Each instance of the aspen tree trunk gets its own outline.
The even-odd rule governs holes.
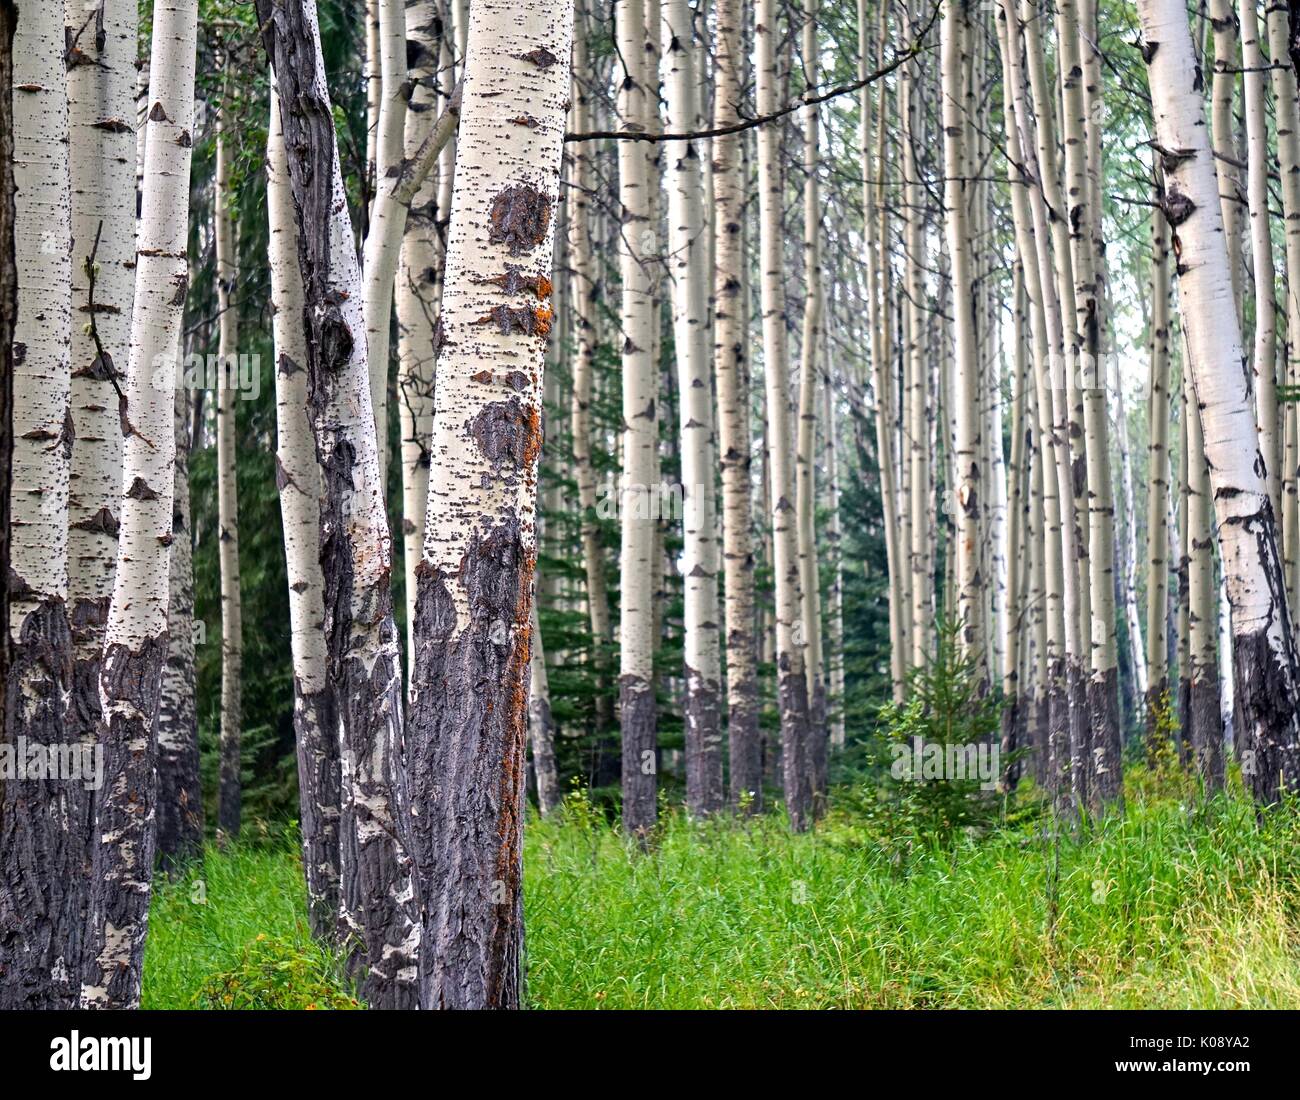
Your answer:
[[[1289,386],[1300,384],[1300,106],[1297,102],[1296,74],[1288,64],[1289,7],[1279,1],[1266,7],[1266,20],[1275,116],[1284,231],[1286,326],[1284,379]],[[1293,399],[1285,403],[1286,440],[1281,478],[1283,502],[1282,506],[1283,554],[1293,619],[1300,610],[1300,507],[1297,496],[1297,405]]]
[[[650,184],[646,154],[636,141],[618,142],[619,196],[623,211],[620,239],[620,269],[622,278],[623,376],[623,471],[620,489],[621,544],[620,561],[620,721],[622,733],[623,826],[628,835],[644,837],[655,823],[656,725],[653,662],[655,646],[654,598],[658,565],[651,503],[657,490],[657,374],[652,352],[656,319],[649,267],[654,250],[655,226],[651,219]],[[628,0],[617,14],[618,50],[628,71],[620,87],[618,112],[623,129],[634,133],[648,128],[650,115],[647,85],[654,80],[644,65],[644,9],[641,0]]]
[[[242,662],[242,617],[237,478],[238,442],[236,404],[240,399],[238,364],[238,307],[232,297],[237,279],[235,229],[231,205],[233,198],[229,128],[230,87],[227,83],[216,121],[216,161],[214,198],[220,371],[217,382],[218,550],[221,583],[222,655],[218,828],[227,838],[239,835],[241,819]]]
[[[860,164],[864,181],[863,204],[865,225],[867,292],[869,314],[874,320],[871,326],[871,368],[876,407],[876,441],[887,567],[892,696],[896,703],[903,699],[910,648],[907,633],[909,607],[905,582],[904,553],[896,472],[897,398],[894,388],[892,320],[895,304],[891,299],[889,220],[886,191],[888,99],[887,83],[881,80],[875,120],[876,152],[871,152],[871,88],[864,86],[859,100],[862,124]],[[869,33],[865,0],[858,0],[859,35],[858,77],[863,80],[867,74]],[[885,5],[880,8],[877,41],[884,42],[888,25]]]
[[[382,77],[380,8],[384,0],[364,0],[365,40],[364,46],[365,50],[362,75],[366,93],[366,150],[365,177],[363,183],[363,199],[373,195],[379,179],[377,169],[379,121],[382,99]],[[363,202],[365,220],[369,217],[369,203]]]
[[[1235,137],[1234,92],[1237,81],[1239,27],[1232,0],[1208,0],[1209,23],[1213,31],[1213,74],[1211,86],[1211,135],[1215,169],[1218,181],[1223,230],[1227,246],[1230,279],[1239,326],[1242,318],[1242,228],[1237,148]]]
[[[388,460],[388,390],[390,358],[390,335],[394,285],[406,221],[406,207],[397,208],[390,182],[403,168],[405,157],[405,125],[408,95],[406,30],[403,0],[378,0],[380,78],[375,143],[375,185],[363,255],[364,307],[372,408],[376,424],[381,485],[386,491]]]
[[[320,499],[322,487],[310,420],[303,287],[299,264],[299,247],[278,96],[273,80],[267,159],[268,242],[275,363],[277,438],[277,481],[284,534],[294,681],[294,723],[298,772],[300,829],[312,935],[325,942],[333,941],[338,929],[340,878],[339,822],[341,773],[337,706],[329,679],[329,658],[325,633],[324,583],[320,559]]]
[[[812,791],[809,755],[809,709],[803,647],[797,637],[803,613],[796,530],[794,468],[792,459],[784,276],[779,126],[769,124],[758,128],[758,150],[761,294],[770,476],[770,511],[773,551],[772,565],[775,589],[776,653],[781,733],[783,781],[786,807],[792,829],[802,832],[809,825]],[[758,115],[766,115],[776,109],[778,77],[775,36],[778,26],[775,0],[759,0],[755,29]]]
[[[725,793],[719,707],[721,669],[719,627],[717,515],[716,510],[713,400],[708,353],[708,239],[700,158],[696,142],[667,142],[668,188],[668,250],[671,257],[674,331],[679,397],[683,499],[683,553],[680,567],[683,574],[686,696],[684,701],[687,811],[695,817],[715,813],[724,807]],[[691,132],[699,123],[698,89],[701,80],[688,0],[667,0],[663,8],[668,70],[668,127],[675,132]]]
[[[168,647],[169,559],[173,533],[175,363],[188,281],[186,244],[192,133],[197,3],[191,0],[155,4],[151,56],[151,80],[142,211],[138,229],[136,280],[123,428],[125,435],[118,555],[100,682],[105,781],[98,795],[81,1006],[91,1009],[138,1006],[154,851],[156,724],[163,667]]]
[[[817,424],[818,351],[821,341],[825,296],[820,269],[821,199],[818,178],[818,107],[805,109],[803,257],[806,287],[802,333],[795,462],[796,492],[796,536],[802,604],[801,620],[808,699],[808,764],[817,814],[823,810],[827,773],[827,738],[820,585],[815,539],[816,482],[815,471]],[[801,55],[805,79],[810,87],[817,86],[817,0],[804,0]]]
[[[592,458],[591,402],[598,334],[597,291],[599,280],[592,229],[593,156],[588,142],[571,145],[571,188],[567,194],[572,321],[575,333],[571,403],[572,450],[581,519],[580,524],[589,626],[596,646],[595,660],[600,694],[596,707],[596,737],[602,738],[612,719],[607,683],[607,649],[613,645],[605,560],[597,517],[597,483]],[[575,133],[591,130],[591,106],[586,81],[591,78],[587,58],[587,37],[581,19],[574,37],[571,125]]]
[[[422,1008],[518,1007],[522,990],[522,867],[527,686],[544,351],[551,323],[550,278],[570,70],[573,9],[568,0],[524,10],[505,0],[475,0],[467,44],[463,107],[444,292],[429,500],[417,612],[417,653],[407,751],[414,793],[425,931],[421,959]],[[537,125],[517,124],[527,112]]]
[[[436,177],[432,171],[414,196],[402,236],[395,290],[398,340],[397,396],[399,409],[402,486],[402,524],[408,672],[414,666],[414,612],[417,586],[415,572],[421,554],[429,469],[429,439],[433,411],[434,337],[441,283],[442,249],[437,223],[441,209],[438,196],[444,170],[440,161]],[[404,148],[407,159],[415,155],[434,127],[440,100],[438,89],[453,75],[439,68],[446,33],[435,0],[406,0],[405,16],[411,93],[406,110]]]
[[[986,679],[988,654],[983,651],[983,596],[979,546],[983,493],[979,458],[979,401],[976,341],[966,175],[967,122],[963,111],[961,82],[966,20],[963,0],[945,0],[941,28],[942,120],[944,132],[944,223],[952,271],[953,336],[955,356],[955,391],[951,395],[955,438],[956,580],[962,645]]]
[[[560,803],[561,799],[554,752],[554,733],[544,650],[538,617],[537,601],[534,595],[531,611],[531,625],[528,716],[529,736],[540,814],[547,817]]]
[[[135,2],[113,0],[90,9],[77,0],[67,0],[64,22],[72,44],[67,75],[72,213],[72,304],[81,319],[71,326],[71,406],[74,431],[68,511],[69,613],[74,649],[69,715],[69,738],[91,747],[97,742],[100,719],[98,680],[115,561],[122,462],[122,436],[114,381],[127,367],[135,277],[135,118],[134,105],[137,17]],[[89,854],[91,795],[79,804],[81,841]],[[195,725],[182,721],[177,728],[182,743],[197,749]],[[170,791],[169,808],[179,806],[185,784]],[[165,841],[160,820],[160,850],[176,855],[176,847]],[[160,742],[173,727],[165,718],[160,719]],[[193,715],[192,678],[187,701],[177,701]],[[174,774],[160,761],[160,783]],[[188,807],[201,816],[201,806]]]
[[[73,684],[73,645],[68,616],[68,536],[70,460],[74,444],[70,406],[70,337],[72,302],[70,251],[69,114],[65,78],[62,4],[21,4],[13,40],[11,80],[2,90],[12,108],[13,234],[17,297],[12,336],[12,454],[6,473],[11,483],[7,623],[10,662],[2,745],[11,759],[22,759],[29,746],[48,746],[53,751],[81,733],[68,710],[68,693]],[[80,778],[12,776],[0,788],[0,1008],[67,1008],[75,1004],[81,936],[88,792]]]
[[[189,390],[177,385],[174,406],[174,433],[176,452],[173,483],[172,540],[169,569],[168,646],[159,706],[157,779],[158,793],[156,833],[158,854],[163,861],[176,865],[202,852],[204,821],[196,706],[196,631],[194,613],[195,595],[192,556],[192,526],[188,466],[189,462],[191,401]]]
[[[1036,22],[1017,16],[1014,0],[1004,0],[1000,26],[1008,41],[1003,53],[1004,71],[1011,74],[1013,112],[1004,113],[1009,147],[1035,168],[1041,187],[1026,185],[1010,189],[1020,255],[1034,258],[1025,264],[1026,292],[1029,299],[1035,385],[1035,402],[1043,483],[1045,619],[1043,662],[1047,679],[1047,721],[1036,764],[1051,790],[1059,791],[1072,724],[1071,688],[1081,656],[1075,553],[1076,528],[1072,518],[1073,474],[1069,450],[1064,372],[1062,304],[1058,290],[1072,298],[1067,231],[1061,218],[1050,219],[1046,196],[1060,202],[1060,186],[1056,172],[1052,109],[1032,111],[1028,91],[1039,108],[1047,102],[1041,48]],[[1026,67],[1022,73],[1018,40],[1023,35]],[[1020,16],[1029,16],[1022,4]]]
[[[1187,338],[1189,371],[1200,412],[1232,619],[1236,695],[1242,716],[1243,770],[1258,801],[1269,804],[1300,782],[1300,730],[1295,709],[1300,672],[1288,613],[1276,525],[1263,474],[1248,389],[1241,377],[1241,339],[1230,291],[1231,282],[1213,171],[1185,9],[1173,0],[1141,0],[1138,4],[1156,123],[1156,137],[1167,179],[1164,203],[1180,265],[1180,309]]]
[[[1176,617],[1176,647],[1178,678],[1176,709],[1179,725],[1179,746],[1180,758],[1185,766],[1189,765],[1191,757],[1190,748],[1191,712],[1189,606],[1189,560],[1186,533],[1189,520],[1188,467],[1188,404],[1186,398],[1187,388],[1180,383],[1180,449],[1178,467],[1178,509],[1174,543],[1179,547],[1177,564],[1178,586]],[[1188,369],[1185,362],[1182,366],[1183,372]]]
[[[17,280],[15,250],[14,169],[14,107],[11,93],[13,64],[13,41],[17,20],[17,11],[12,0],[0,0],[0,455],[13,456],[13,382],[14,372],[13,337],[17,311]],[[7,715],[7,688],[11,662],[11,646],[7,627],[11,592],[10,574],[11,550],[11,480],[0,480],[0,613],[4,618],[4,628],[0,630],[0,715]],[[5,826],[0,817],[0,830]]]
[[[420,929],[410,841],[410,812],[402,753],[402,685],[391,592],[391,545],[380,482],[378,451],[371,409],[360,279],[346,204],[313,0],[259,0],[258,13],[268,57],[275,70],[294,209],[303,292],[308,402],[322,482],[319,524],[328,679],[334,691],[341,756],[340,863],[340,936],[352,946],[351,967],[364,970],[360,993],[371,1007],[411,1007],[417,1002]]]
[[[844,707],[844,646],[842,534],[840,512],[840,490],[838,430],[831,384],[830,357],[827,349],[827,382],[823,389],[823,415],[828,519],[827,524],[831,577],[828,593],[828,631],[829,651],[827,663],[829,690],[828,702],[830,747],[838,752],[844,749],[846,738]]]
[[[738,809],[760,810],[763,778],[757,673],[757,641],[755,628],[750,401],[746,336],[749,319],[743,226],[747,183],[743,169],[742,134],[716,136],[713,142],[714,242],[714,362],[719,419],[723,512],[723,555],[727,668],[727,705],[731,804]],[[743,102],[743,8],[741,0],[716,0],[717,29],[713,123],[717,129],[738,123]]]
[[[920,107],[918,85],[922,70],[919,64],[909,63],[899,70],[900,116],[902,123],[905,229],[906,283],[904,292],[907,303],[906,381],[909,501],[908,499],[911,665],[920,668],[929,656],[934,612],[934,579],[928,551],[931,523],[930,501],[929,426],[927,419],[930,364],[925,356],[924,339],[926,316],[922,262],[924,247],[924,196],[916,152],[924,139],[919,130]],[[915,23],[909,10],[903,33],[911,34]]]
[[[1184,732],[1190,743],[1197,770],[1209,790],[1218,790],[1223,784],[1223,731],[1220,684],[1216,652],[1217,619],[1213,543],[1213,505],[1210,499],[1210,476],[1206,461],[1202,428],[1191,388],[1191,377],[1188,371],[1183,378],[1187,393],[1188,514],[1186,527],[1189,597],[1189,667],[1190,699],[1187,728]]]
[[[1170,272],[1169,231],[1161,210],[1152,210],[1152,230],[1150,349],[1148,484],[1147,509],[1148,513],[1146,651],[1148,690],[1146,705],[1146,729],[1150,741],[1170,690],[1167,635],[1169,588],[1170,416]]]
[[[1282,449],[1279,428],[1277,389],[1275,284],[1269,209],[1268,176],[1271,161],[1265,105],[1263,52],[1260,47],[1258,22],[1254,0],[1242,0],[1240,9],[1245,110],[1248,139],[1248,203],[1254,284],[1254,341],[1252,363],[1257,428],[1273,515],[1279,521],[1282,515],[1281,478]]]
[[[1022,640],[1028,643],[1027,616],[1022,615],[1023,577],[1027,579],[1030,551],[1027,527],[1030,502],[1025,498],[1031,482],[1026,476],[1028,465],[1032,460],[1032,443],[1026,432],[1026,387],[1029,371],[1027,348],[1027,303],[1024,285],[1023,261],[1017,261],[1012,272],[1014,313],[1013,318],[1011,440],[1011,453],[1009,470],[1007,543],[1014,563],[1007,573],[1007,612],[1001,625],[1004,663],[1000,677],[1004,700],[1001,744],[1003,754],[1008,755],[1023,744],[1022,730],[1028,713],[1027,702],[1022,696]],[[1012,789],[1019,770],[1009,766],[1006,776],[1005,789]],[[1013,188],[1018,185],[1014,176],[1009,181]]]

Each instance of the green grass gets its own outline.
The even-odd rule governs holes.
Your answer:
[[[1161,792],[1140,770],[1130,784],[1128,814],[1054,843],[1049,820],[1029,821],[942,849],[884,843],[857,813],[839,809],[811,836],[792,837],[776,818],[695,825],[669,813],[650,855],[629,847],[579,796],[571,797],[557,821],[530,822],[525,857],[529,1003],[547,1008],[873,1007],[1300,1007],[1300,816],[1288,812],[1260,826],[1244,797],[1221,798],[1205,806]],[[143,997],[148,1007],[192,1007],[203,988],[229,988],[228,975],[249,973],[247,951],[259,934],[307,955],[324,982],[337,968],[310,943],[297,858],[290,848],[237,847],[226,854],[209,851],[203,869],[159,890],[151,921]],[[193,905],[188,894],[200,874],[206,884],[207,905]],[[279,1004],[276,992],[245,994]]]

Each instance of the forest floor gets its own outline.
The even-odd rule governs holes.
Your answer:
[[[1138,767],[1129,774],[1126,813],[1071,834],[1040,813],[1022,811],[1015,822],[941,846],[886,830],[846,791],[814,835],[792,836],[777,817],[696,824],[669,812],[650,855],[632,849],[582,795],[572,794],[555,820],[529,822],[525,853],[528,1002],[538,1008],[1098,1008],[1300,1008],[1300,813],[1282,812],[1257,823],[1253,806],[1239,793],[1204,802],[1180,780],[1158,779]],[[203,862],[157,890],[151,917],[142,997],[146,1008],[354,1007],[331,957],[313,944],[306,925],[304,888],[292,835],[269,835],[221,851],[210,846]]]

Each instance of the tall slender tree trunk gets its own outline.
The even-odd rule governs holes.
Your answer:
[[[237,271],[231,168],[229,79],[216,122],[215,222],[217,299],[219,315],[219,357],[221,368],[217,381],[217,408],[216,412],[219,556],[221,587],[222,657],[218,828],[227,838],[239,835],[241,819],[242,662],[242,613],[238,509],[237,460],[239,445],[236,408],[240,399],[238,361],[238,304],[234,299]]]
[[[749,368],[746,356],[749,303],[745,290],[747,261],[743,229],[746,185],[743,169],[743,135],[727,134],[713,140],[714,235],[714,364],[718,405],[722,483],[728,726],[731,802],[735,808],[760,809],[762,792],[762,744],[760,732],[754,592],[755,558],[753,540]],[[717,129],[736,124],[743,106],[743,8],[741,0],[716,0],[717,29],[713,123]]]
[[[531,620],[528,713],[529,738],[540,813],[544,818],[557,808],[561,800],[554,748],[554,730],[544,649],[538,616],[537,600],[535,594],[531,610]]]
[[[417,611],[417,651],[407,749],[417,816],[417,847],[425,926],[420,964],[423,1008],[518,1007],[522,992],[522,834],[524,814],[526,703],[533,576],[536,558],[536,476],[540,449],[544,350],[552,319],[550,279],[570,70],[573,9],[569,0],[524,9],[503,0],[475,0],[470,23],[442,314],[429,500]],[[536,125],[517,123],[526,114]]]
[[[35,745],[54,751],[79,733],[66,708],[72,681],[73,646],[67,609],[69,484],[73,436],[70,391],[71,270],[69,249],[71,212],[68,151],[68,96],[65,81],[62,4],[21,4],[14,33],[11,82],[2,89],[12,108],[13,238],[17,288],[12,337],[12,458],[6,470],[12,484],[7,622],[11,659],[2,734],[6,755],[19,760]],[[84,882],[86,789],[81,780],[65,776],[7,778],[0,791],[0,1008],[67,1008],[76,1000],[83,896],[77,886]]]
[[[1240,372],[1243,358],[1217,195],[1218,187],[1204,126],[1204,114],[1186,11],[1176,0],[1138,0],[1156,124],[1156,139],[1167,177],[1164,208],[1172,228],[1179,267],[1180,309],[1188,345],[1188,366],[1200,412],[1232,619],[1236,692],[1243,724],[1243,771],[1258,801],[1268,804],[1300,783],[1300,727],[1296,711],[1300,672],[1286,601],[1277,527],[1261,466],[1253,412]]]
[[[434,336],[440,298],[442,251],[438,222],[441,207],[438,198],[444,172],[440,161],[436,177],[432,172],[418,189],[408,214],[401,243],[395,290],[398,342],[397,397],[399,408],[402,491],[402,524],[408,670],[414,665],[414,613],[417,585],[415,571],[421,555],[429,470],[429,440],[433,411]],[[441,100],[438,90],[454,76],[439,65],[449,32],[438,13],[436,0],[407,0],[405,12],[410,86],[405,123],[405,156],[412,157],[433,129]]]
[[[173,532],[175,362],[188,283],[187,236],[197,14],[197,0],[176,0],[155,4],[142,211],[138,229],[136,281],[124,411],[124,461],[118,555],[100,682],[104,753],[104,782],[97,799],[88,935],[81,1004],[95,1009],[137,1006],[154,855],[156,719],[168,642],[169,560]]]
[[[623,368],[623,471],[619,494],[622,540],[620,559],[620,721],[622,733],[623,828],[630,835],[644,837],[655,823],[656,726],[653,659],[656,639],[654,605],[657,563],[652,502],[658,486],[657,374],[652,353],[656,320],[649,267],[654,249],[655,227],[651,220],[650,183],[646,154],[637,142],[625,140],[618,143],[619,195],[623,211],[620,239],[620,269],[622,278]],[[646,71],[644,53],[644,8],[640,0],[627,0],[617,14],[618,48],[627,71],[620,88],[618,109],[622,127],[629,132],[645,131],[649,123],[648,85],[654,78]]]
[[[309,411],[308,356],[298,238],[278,96],[273,80],[267,159],[268,234],[275,364],[277,434],[277,479],[284,535],[294,681],[294,723],[298,772],[300,827],[310,926],[316,938],[331,942],[338,932],[340,877],[340,748],[337,706],[329,677],[329,655],[323,626],[325,589],[320,560],[320,500],[322,489]]]
[[[761,297],[770,476],[770,517],[772,529],[776,632],[776,655],[782,750],[783,783],[787,810],[792,830],[806,830],[812,805],[812,788],[809,764],[809,709],[803,647],[797,638],[802,617],[802,598],[798,558],[788,370],[782,219],[783,191],[780,164],[780,128],[770,123],[759,128],[758,143]],[[755,24],[758,115],[770,114],[777,106],[778,69],[776,53],[777,13],[775,0],[759,0]]]
[[[1295,72],[1287,64],[1290,29],[1288,4],[1270,3],[1265,13],[1275,116],[1284,231],[1286,327],[1284,379],[1289,386],[1300,384],[1300,113]],[[1300,499],[1297,495],[1297,465],[1300,461],[1296,402],[1292,400],[1284,403],[1285,440],[1284,463],[1281,473],[1283,502],[1282,506],[1283,554],[1293,621],[1300,610]]]
[[[13,443],[14,357],[13,338],[17,312],[17,280],[15,248],[14,169],[14,132],[15,114],[12,94],[13,44],[17,20],[17,10],[12,0],[0,0],[0,459],[7,467],[12,465]],[[0,480],[0,612],[5,627],[0,630],[0,716],[7,715],[8,681],[12,657],[8,625],[11,597],[11,480]],[[5,826],[0,817],[0,830]]]
[[[1283,447],[1279,426],[1277,384],[1275,283],[1269,208],[1269,173],[1272,160],[1265,109],[1264,59],[1259,40],[1259,25],[1254,2],[1242,0],[1240,8],[1243,79],[1248,148],[1248,177],[1247,188],[1254,286],[1254,334],[1252,364],[1257,427],[1273,514],[1279,522],[1282,516],[1281,476]]]
[[[795,462],[796,492],[796,535],[802,603],[801,625],[808,698],[808,765],[817,814],[823,809],[827,776],[827,734],[821,603],[815,527],[818,360],[822,336],[825,295],[821,271],[821,196],[817,173],[819,160],[818,107],[812,106],[804,110],[804,197],[803,252],[806,287],[802,333]],[[804,0],[801,52],[804,77],[811,88],[818,82],[817,47],[817,0]]]
[[[335,697],[341,757],[340,868],[340,936],[353,947],[351,967],[363,971],[361,993],[372,1007],[413,1007],[417,1002],[420,933],[406,773],[402,759],[402,683],[391,591],[391,543],[384,506],[370,395],[360,277],[344,193],[314,0],[259,0],[258,13],[267,54],[276,74],[289,176],[294,202],[306,332],[308,405],[323,483],[319,514],[324,617],[329,679]]]
[[[1188,513],[1185,535],[1187,546],[1189,601],[1189,678],[1190,690],[1187,735],[1198,771],[1210,791],[1223,785],[1223,724],[1221,716],[1221,696],[1216,644],[1218,626],[1213,541],[1213,506],[1210,496],[1210,477],[1205,455],[1204,438],[1188,371],[1183,378],[1188,389],[1187,406]]]
[[[1151,306],[1149,352],[1150,360],[1148,417],[1149,433],[1147,514],[1148,520],[1146,646],[1148,689],[1145,718],[1148,741],[1153,738],[1170,689],[1168,661],[1168,624],[1170,534],[1168,521],[1170,496],[1170,273],[1169,230],[1161,210],[1152,210]]]
[[[669,142],[665,151],[669,191],[668,244],[673,283],[673,310],[681,441],[681,477],[684,493],[682,576],[684,589],[686,806],[693,816],[718,812],[726,802],[719,706],[721,669],[719,624],[715,435],[708,346],[709,248],[700,155],[696,142]],[[663,9],[668,71],[668,125],[674,132],[690,132],[700,127],[699,89],[701,73],[688,0],[668,0]]]
[[[955,434],[956,581],[962,646],[987,678],[988,654],[983,651],[984,592],[980,563],[980,527],[984,496],[979,458],[979,393],[966,164],[967,123],[962,102],[962,59],[965,51],[966,17],[963,0],[945,0],[941,27],[942,121],[944,133],[944,225],[952,268],[953,330],[955,357],[955,391],[950,395]]]

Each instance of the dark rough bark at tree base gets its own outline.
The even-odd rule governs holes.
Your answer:
[[[803,832],[809,827],[813,796],[812,779],[809,764],[809,714],[806,678],[802,670],[795,672],[790,670],[788,657],[783,656],[778,663],[778,694],[781,716],[781,765],[786,808],[792,831]]]
[[[217,829],[227,838],[233,838],[239,835],[242,817],[241,740],[238,736],[226,736],[221,739],[219,757]]]
[[[1295,669],[1282,668],[1279,656],[1270,649],[1265,632],[1252,635],[1235,635],[1233,648],[1235,684],[1242,731],[1248,731],[1246,751],[1254,756],[1242,758],[1243,776],[1258,803],[1266,806],[1277,802],[1284,791],[1300,792],[1300,746],[1296,741],[1298,701],[1295,692],[1300,681]]]
[[[420,958],[421,1008],[518,1008],[522,997],[522,847],[525,806],[528,671],[530,654],[530,607],[534,554],[524,548],[518,523],[507,522],[472,540],[457,575],[443,575],[423,560],[418,568],[415,637],[420,640],[415,662],[407,749],[413,807],[413,831],[423,910],[423,946]],[[459,631],[455,588],[463,593],[470,619]]]
[[[1002,760],[1002,773],[999,778],[1002,791],[1013,791],[1019,780],[1019,766],[1011,762],[1012,755],[1024,742],[1024,718],[1027,702],[1023,696],[1014,696],[1002,710],[999,749]]]
[[[159,704],[163,668],[167,651],[167,633],[146,640],[137,652],[119,644],[107,645],[101,671],[101,693],[107,704],[104,734],[104,782],[98,797],[89,896],[89,915],[83,971],[82,1008],[138,1008],[155,846],[156,742],[152,734]]]
[[[1190,727],[1188,732],[1197,774],[1205,785],[1208,794],[1222,789],[1224,783],[1223,728],[1221,702],[1221,688],[1216,667],[1193,669],[1190,691],[1189,719]]]
[[[189,486],[189,403],[184,390],[178,390],[175,412],[175,451],[171,575],[169,585],[169,643],[164,684],[160,702],[158,728],[158,763],[157,848],[161,863],[173,869],[201,854],[204,828],[196,706],[196,677],[193,634],[194,591],[191,552],[192,531]],[[96,689],[95,710],[98,718],[98,694]],[[105,622],[108,608],[106,599],[104,609]],[[74,610],[74,633],[77,626]]]
[[[1091,768],[1093,740],[1092,720],[1089,707],[1087,673],[1079,664],[1071,662],[1068,668],[1069,704],[1069,783],[1064,785],[1062,793],[1068,797],[1068,810],[1076,816],[1091,803]]]
[[[824,685],[819,680],[809,693],[808,764],[810,773],[811,803],[814,820],[822,817],[826,810],[829,773],[829,728],[827,722],[827,705]]]
[[[543,698],[530,702],[530,710],[535,711],[534,719],[537,723],[538,728],[530,731],[533,768],[537,790],[539,810],[544,817],[557,808],[561,801],[554,749],[554,729],[549,701]]]
[[[32,777],[28,772],[0,783],[0,1009],[55,1009],[75,1007],[78,1000],[83,927],[86,847],[91,796],[82,779]],[[59,749],[69,741],[63,704],[71,676],[71,637],[62,600],[42,601],[27,615],[14,650],[6,692],[3,741],[16,767],[26,768],[32,747]]]
[[[1087,685],[1089,712],[1091,716],[1091,751],[1089,759],[1088,806],[1095,815],[1112,808],[1123,808],[1122,738],[1120,723],[1118,688],[1118,669],[1112,668],[1101,677],[1091,677]]]
[[[756,813],[762,810],[763,774],[763,753],[756,692],[752,683],[742,692],[732,692],[727,724],[729,744],[730,784],[730,804],[735,810]]]
[[[1070,777],[1071,708],[1067,680],[1067,669],[1065,660],[1056,659],[1048,669],[1049,683],[1049,713],[1044,768],[1045,788],[1059,799],[1064,794],[1068,796]]]
[[[1186,672],[1180,672],[1178,687],[1178,701],[1177,710],[1179,730],[1177,748],[1180,762],[1185,769],[1192,766],[1193,757],[1191,731],[1193,724],[1191,706],[1191,682]]]
[[[706,682],[695,669],[687,666],[685,671],[688,685],[684,704],[686,769],[686,808],[691,816],[699,818],[721,811],[725,805],[719,690],[717,682]]]
[[[309,924],[313,935],[323,942],[333,942],[338,934],[337,922],[339,907],[340,875],[339,839],[341,770],[336,732],[338,728],[332,691],[304,692],[295,676],[295,704],[294,715],[303,865],[307,888]]]
[[[619,716],[622,735],[622,824],[625,834],[647,845],[657,819],[656,787],[657,759],[655,694],[650,684],[637,677],[626,675],[620,678]]]

